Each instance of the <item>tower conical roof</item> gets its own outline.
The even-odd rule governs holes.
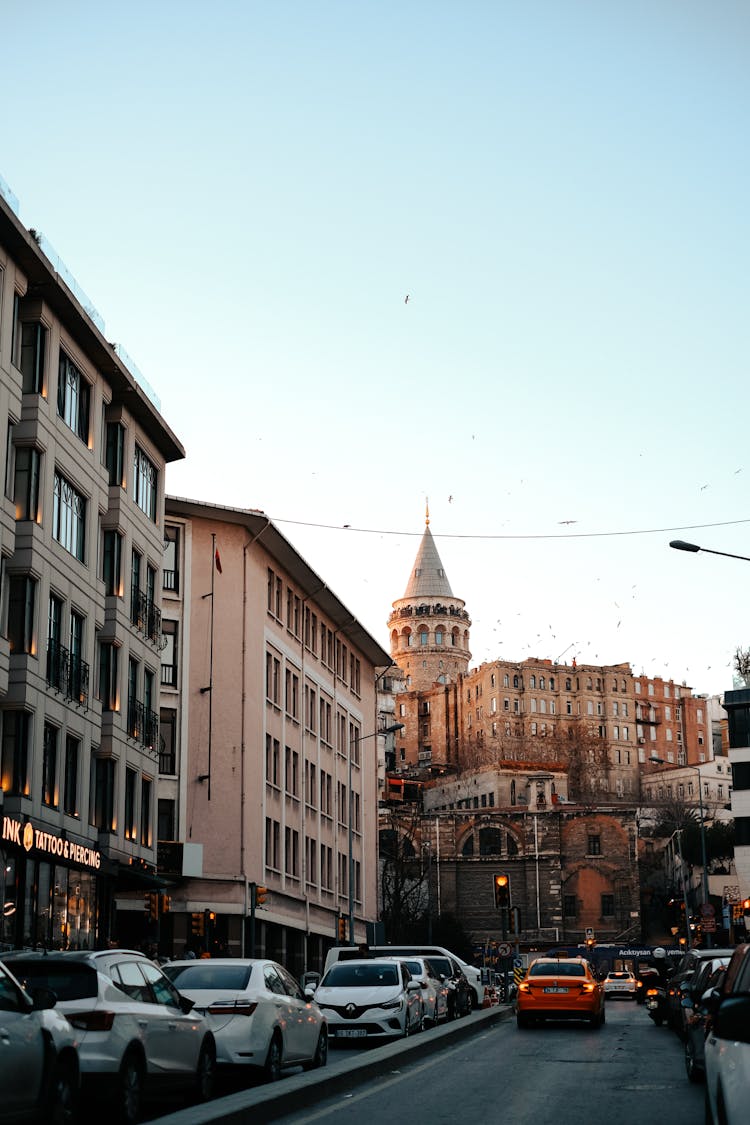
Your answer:
[[[429,597],[454,598],[453,594],[430,529],[426,526],[417,554],[412,572],[403,599],[414,600]]]

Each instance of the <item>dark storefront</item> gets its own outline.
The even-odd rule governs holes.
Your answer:
[[[0,922],[0,948],[35,948],[87,949],[104,946],[109,935],[112,907],[112,879],[108,869],[110,865],[98,850],[85,843],[66,837],[32,821],[5,814],[2,818],[0,890],[3,906]]]

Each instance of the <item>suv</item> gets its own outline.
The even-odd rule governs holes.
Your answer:
[[[480,972],[476,967],[469,965],[459,957],[443,947],[429,944],[421,945],[381,945],[369,947],[367,955],[372,957],[415,956],[431,958],[449,958],[457,964],[473,990],[472,1007],[477,1009],[481,1005],[484,993]],[[359,946],[336,946],[328,950],[326,958],[324,972],[328,970],[336,961],[358,959],[364,956]]]
[[[212,1097],[216,1070],[216,1045],[205,1018],[191,1011],[194,1003],[183,996],[161,970],[143,954],[126,950],[87,951],[13,952],[2,957],[27,988],[42,987],[52,990],[58,998],[57,1009],[78,1032],[80,1061],[84,1092],[103,1095],[111,1107],[111,1117],[120,1125],[132,1125],[139,1117],[145,1087],[192,1087],[197,1100],[205,1101]]]
[[[706,1086],[705,1107],[706,1124],[736,1125],[747,1120],[747,1102],[750,1085],[750,944],[743,944],[736,948],[726,968],[721,985],[712,992],[708,1001],[711,1018],[704,1045]]]
[[[0,964],[0,1048],[2,1052],[2,1105],[0,1109],[0,1121],[6,1122],[40,1118],[55,1125],[66,1125],[75,1119],[80,1080],[76,1033],[66,1019],[54,1010],[56,998],[48,989],[34,989],[30,997],[7,968]]]
[[[693,975],[704,961],[723,956],[730,957],[733,952],[732,948],[709,949],[703,948],[688,950],[680,960],[674,972],[669,979],[667,990],[667,1023],[678,1035],[682,1035],[683,1029],[683,1022],[681,1004],[683,997],[686,993]]]

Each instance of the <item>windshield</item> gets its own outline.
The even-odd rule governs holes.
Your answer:
[[[370,987],[395,986],[400,983],[397,964],[387,964],[375,962],[366,962],[352,963],[342,962],[332,966],[321,982],[321,987]]]
[[[212,965],[207,961],[198,961],[188,965],[174,966],[168,964],[162,967],[164,972],[180,990],[196,990],[215,989],[234,991],[241,991],[246,989],[251,978],[252,966],[240,965]]]
[[[70,960],[63,964],[50,957],[37,961],[21,961],[14,963],[12,959],[6,957],[5,962],[17,978],[27,990],[33,987],[43,987],[51,989],[56,995],[59,1001],[70,1001],[96,997],[98,992],[98,979],[97,972],[92,966]]]
[[[579,963],[561,962],[536,962],[530,967],[528,975],[532,977],[543,976],[554,976],[559,977],[563,976],[580,977],[585,976],[585,970],[583,965]]]

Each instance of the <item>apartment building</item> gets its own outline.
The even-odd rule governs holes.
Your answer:
[[[377,842],[378,764],[386,750],[379,731],[393,723],[393,704],[386,669],[388,656],[264,513],[167,497],[162,632],[166,639],[161,666],[159,789],[160,874],[172,882],[170,912],[159,920],[158,942],[163,952],[182,954],[186,947],[273,956],[299,973],[319,964],[352,910],[356,940],[365,940],[367,923],[377,919]],[[256,887],[266,887],[265,901],[257,901]]]
[[[153,885],[156,859],[156,805],[159,677],[161,660],[160,577],[164,538],[163,513],[165,464],[185,456],[182,446],[161,417],[157,400],[105,335],[103,322],[42,235],[22,226],[13,194],[0,182],[0,414],[5,422],[4,485],[0,511],[0,685],[3,913],[0,922],[0,944],[90,949],[114,934],[114,900],[122,890]]]

